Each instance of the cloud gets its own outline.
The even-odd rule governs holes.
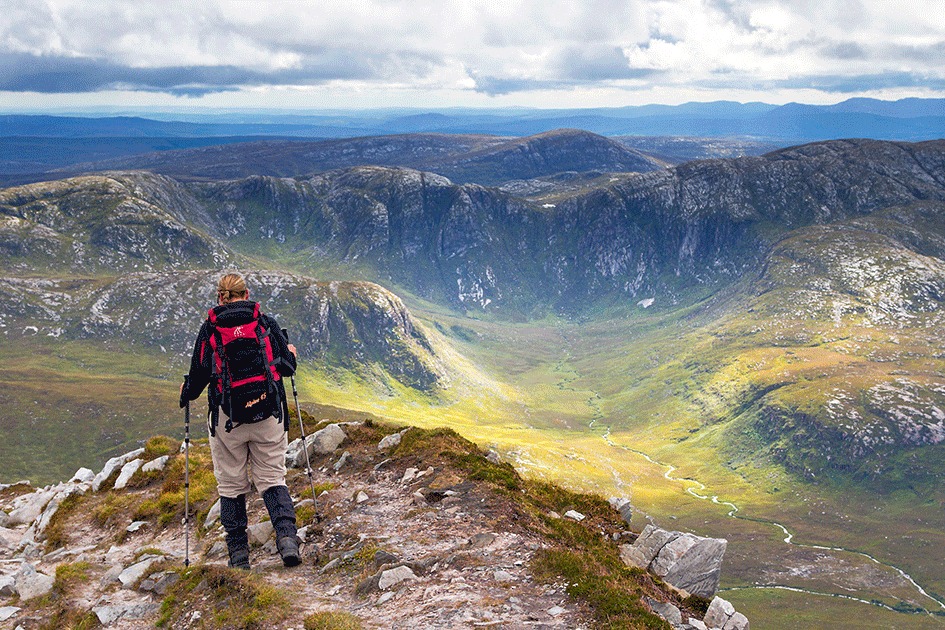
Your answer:
[[[590,82],[612,80],[624,80],[646,78],[659,72],[653,68],[633,68],[630,61],[620,46],[596,46],[580,47],[572,46],[558,52],[558,57],[555,63],[557,70],[562,79],[580,82]]]
[[[933,77],[905,72],[891,72],[879,74],[867,74],[850,76],[842,75],[829,75],[806,77],[796,79],[772,82],[772,85],[782,89],[814,89],[825,92],[847,94],[865,92],[872,90],[885,90],[899,88],[912,88],[921,87],[936,90],[945,90],[945,77]]]
[[[519,92],[555,89],[561,87],[558,83],[542,82],[532,79],[520,79],[486,76],[482,76],[475,73],[470,73],[470,77],[475,81],[475,91],[492,96],[504,95]]]
[[[508,0],[335,0],[325,3],[284,0],[135,0],[12,0],[0,18],[0,92],[66,94],[121,89],[194,96],[231,91],[294,86],[416,94],[431,90],[469,91],[494,96],[535,93],[642,89],[649,88],[743,90],[755,85],[830,91],[882,89],[883,85],[938,90],[945,73],[944,0],[666,0],[656,3],[643,0]],[[879,82],[873,88],[866,83],[871,75]]]

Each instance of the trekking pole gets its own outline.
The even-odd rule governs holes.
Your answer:
[[[185,495],[185,568],[189,567],[190,562],[189,559],[189,448],[190,438],[189,434],[190,424],[190,401],[187,400],[185,408],[185,438],[184,442],[185,450],[185,484],[184,482]],[[184,375],[184,391],[188,390],[189,382],[189,375]]]
[[[316,521],[320,521],[312,471],[303,421],[297,395],[297,389],[293,373],[290,377],[294,401],[297,411],[302,441],[302,447],[305,454],[306,464],[306,470],[310,484]],[[288,342],[288,334],[286,329],[281,329],[286,342]]]

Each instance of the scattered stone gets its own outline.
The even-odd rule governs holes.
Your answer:
[[[32,532],[35,538],[39,540],[43,540],[45,531],[62,502],[70,496],[77,493],[81,494],[85,492],[85,488],[75,484],[62,484],[56,488],[52,497],[32,526]]]
[[[37,543],[30,538],[26,537],[30,534],[24,535],[24,540],[21,552],[16,558],[26,560],[37,559],[41,558],[43,554],[42,549]]]
[[[689,618],[688,624],[695,630],[710,630],[703,621],[695,618]]]
[[[355,588],[355,594],[362,597],[373,591],[379,590],[379,582],[382,572],[380,571],[373,575],[362,580]],[[323,571],[327,570],[331,562],[323,569]],[[340,565],[340,559],[335,559],[333,562],[337,561]]]
[[[224,540],[216,540],[205,553],[206,557],[215,558],[227,556],[228,552],[226,544]]]
[[[180,575],[172,571],[162,571],[149,576],[140,584],[140,590],[153,592],[163,597],[171,586],[180,580]]]
[[[413,500],[416,505],[420,507],[427,507],[428,505],[426,497],[422,492],[418,491],[413,494]]]
[[[69,481],[69,483],[91,483],[95,477],[95,473],[91,469],[80,467]]]
[[[52,589],[54,582],[54,578],[43,573],[37,572],[33,565],[25,561],[20,569],[14,576],[16,590],[19,595],[21,601],[26,601],[49,593]]]
[[[634,507],[628,498],[620,497],[611,497],[608,501],[620,514],[622,519],[628,524],[632,523]]]
[[[119,475],[115,482],[113,487],[117,490],[125,488],[131,478],[143,464],[143,460],[139,459],[134,459],[124,464],[122,467]]]
[[[682,625],[682,615],[679,609],[675,606],[669,603],[663,603],[648,597],[644,597],[643,599],[653,612],[675,627]]]
[[[22,539],[22,532],[18,532],[1,525],[0,526],[0,549],[13,549],[19,546]]]
[[[134,605],[122,606],[117,605],[111,606],[102,606],[91,609],[96,615],[101,623],[106,626],[120,619],[144,619],[150,616],[160,609],[161,604],[155,603],[142,603]]]
[[[273,535],[274,529],[272,523],[269,521],[264,521],[247,527],[247,532],[250,543],[261,546]]]
[[[406,468],[404,475],[401,480],[401,484],[402,483],[406,484],[415,479],[420,471],[416,468]]]
[[[55,492],[51,490],[39,490],[16,498],[12,503],[14,507],[9,514],[9,526],[15,526],[23,524],[29,524],[35,521],[40,515],[51,499],[55,496]]]
[[[102,587],[106,587],[111,584],[119,582],[119,577],[124,569],[124,567],[120,565],[113,565],[103,576],[100,582]]]
[[[118,581],[122,583],[122,588],[128,589],[133,588],[136,582],[148,573],[151,566],[159,561],[164,560],[164,556],[146,556],[134,564],[122,570],[118,577]]]
[[[500,571],[495,571],[493,575],[495,580],[498,582],[511,582],[515,580],[515,577],[511,574],[505,571],[499,570]]]
[[[340,425],[336,424],[330,424],[322,429],[307,436],[304,445],[301,439],[297,439],[288,445],[286,452],[286,466],[293,468],[303,468],[309,459],[316,454],[329,454],[334,452],[347,437]]]
[[[357,493],[356,498],[356,503],[360,504],[365,502],[369,500],[370,497],[362,490]]]
[[[555,606],[547,611],[550,616],[556,617],[566,612],[566,609],[559,606]]]
[[[702,538],[691,534],[683,534],[665,545],[651,564],[651,570],[670,584],[696,595],[707,598],[715,595],[719,585],[722,563],[727,544],[725,539]]]
[[[9,606],[4,607],[0,607],[0,621],[5,621],[11,618],[18,612],[21,610],[19,607]]]
[[[471,537],[468,543],[469,546],[475,549],[482,549],[492,544],[497,538],[495,534],[489,533],[479,533]]]
[[[204,529],[210,529],[214,522],[220,518],[221,510],[221,500],[218,498],[217,500],[210,509],[204,523]]]
[[[14,597],[17,593],[15,585],[15,578],[11,575],[2,575],[0,578],[0,596],[9,597]]]
[[[724,630],[749,630],[749,621],[743,614],[736,612],[731,603],[725,600],[720,597],[716,596],[712,601],[704,617],[703,622],[710,628],[718,628]]]
[[[169,460],[169,456],[165,455],[157,458],[146,463],[142,466],[141,470],[146,473],[156,471],[160,471],[164,469],[166,465]]]
[[[571,519],[579,522],[585,519],[585,515],[582,514],[574,510],[570,510],[565,513],[565,518]]]
[[[381,590],[387,590],[406,580],[417,579],[414,573],[408,566],[401,566],[381,572],[378,582],[378,588]]]
[[[490,450],[486,455],[487,460],[494,464],[501,464],[501,457],[496,451]]]
[[[125,530],[130,533],[134,533],[138,531],[149,523],[146,521],[133,521]]]
[[[548,514],[549,517],[554,519],[558,519],[562,518],[560,514],[554,511],[550,511]]]
[[[401,443],[403,431],[399,433],[396,433],[386,436],[378,443],[378,451],[386,451],[394,449]]]
[[[622,560],[629,566],[651,570],[669,584],[705,598],[712,597],[718,589],[722,562],[728,542],[724,539],[701,538],[694,535],[663,530],[649,524],[633,545],[622,545],[620,549]]]
[[[385,550],[379,550],[375,552],[373,560],[376,567],[380,567],[384,565],[393,564],[399,562],[399,558],[395,555]]]
[[[387,591],[389,592],[384,593],[379,597],[376,606],[380,606],[384,604],[395,596],[395,592],[391,591]]]
[[[97,492],[105,481],[116,471],[120,469],[127,463],[133,460],[144,453],[144,448],[140,448],[123,455],[109,459],[103,468],[94,478],[92,482],[92,490]]]
[[[351,455],[349,451],[345,451],[333,466],[333,469],[336,473],[350,461]]]
[[[310,453],[319,454],[328,454],[334,452],[347,437],[342,428],[337,424],[331,424],[309,436],[307,440],[310,444]]]

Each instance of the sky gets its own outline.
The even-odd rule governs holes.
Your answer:
[[[945,98],[945,0],[534,0],[530,1],[430,0],[184,0],[0,0],[0,111],[88,109],[97,107],[323,109],[490,107],[576,108],[720,101],[829,104],[852,98]]]

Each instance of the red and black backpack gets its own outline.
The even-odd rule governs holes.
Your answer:
[[[258,422],[272,416],[280,419],[282,411],[280,391],[277,383],[281,378],[276,369],[277,359],[270,336],[271,332],[260,323],[260,308],[258,303],[243,301],[210,308],[207,321],[211,351],[212,374],[210,382],[211,434],[215,435],[220,406],[229,417],[224,429],[229,433],[235,425]]]

